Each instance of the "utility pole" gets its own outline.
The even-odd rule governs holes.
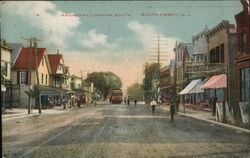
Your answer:
[[[176,63],[177,59],[177,50],[176,49],[177,45],[177,41],[174,49],[175,56],[174,69],[174,88],[173,103],[175,108],[173,108],[177,111],[178,110],[177,105],[178,107],[177,103],[178,105],[177,101],[176,90],[177,85],[176,87],[177,79],[177,61]]]
[[[38,100],[39,113],[40,115],[42,113],[41,108],[42,110],[41,106],[40,91],[40,87],[39,87],[40,85],[39,78],[38,69],[38,65],[37,52],[37,48],[36,50],[37,46],[37,40],[34,40],[34,46],[35,52],[36,60],[35,64],[36,62],[36,70],[37,84],[38,89],[39,89]]]
[[[31,65],[32,51],[32,41],[28,41],[30,42],[30,50],[28,62],[29,71],[27,72],[29,73],[28,76],[29,74],[28,79],[29,92],[28,101],[28,114],[32,113],[31,112],[31,98],[30,94],[31,92]]]
[[[160,92],[159,90],[160,86],[159,88],[160,80],[160,68],[161,62],[162,60],[166,60],[168,59],[168,55],[167,54],[165,55],[161,54],[161,48],[165,48],[163,47],[161,46],[161,42],[165,40],[161,39],[160,38],[159,34],[157,37],[157,40],[152,40],[157,42],[157,48],[156,48],[157,50],[156,55],[154,52],[150,52],[155,54],[152,55],[152,54],[149,56],[151,61],[154,61],[152,62],[156,61],[157,63],[157,67],[156,74],[154,75],[156,79],[157,86],[155,87],[154,92],[158,99]],[[166,48],[168,47],[164,47]],[[164,57],[166,58],[163,58]]]
[[[33,44],[35,51],[34,49],[35,53],[35,57],[36,63],[35,61],[36,71],[37,85],[38,91],[39,89],[38,100],[39,114],[43,113],[42,112],[41,109],[40,94],[40,89],[39,85],[40,85],[39,81],[38,66],[37,51],[37,42],[42,40],[40,40],[35,37],[31,37],[27,39],[23,38],[25,40],[29,42],[30,42],[30,47],[29,62],[29,93],[30,95],[31,91],[31,65],[32,49],[33,49],[32,44]],[[29,95],[29,104],[28,112],[30,115],[31,105],[31,96]]]

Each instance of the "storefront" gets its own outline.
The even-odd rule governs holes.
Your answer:
[[[205,90],[201,89],[202,81],[201,79],[197,79],[192,81],[178,94],[180,95],[184,95],[185,97],[185,99],[183,103],[186,104],[200,104],[204,99],[204,91]]]

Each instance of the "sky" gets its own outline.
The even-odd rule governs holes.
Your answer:
[[[57,49],[63,54],[65,63],[70,69],[71,74],[80,75],[81,70],[84,76],[94,71],[112,71],[120,77],[123,83],[123,89],[132,84],[138,82],[142,82],[143,76],[143,65],[147,62],[152,62],[149,56],[156,54],[158,44],[157,39],[159,35],[160,53],[164,56],[162,61],[162,66],[168,65],[170,59],[174,58],[173,48],[176,42],[183,42],[192,43],[192,36],[196,35],[207,27],[209,30],[223,20],[228,20],[231,24],[235,24],[234,15],[242,11],[242,7],[240,1],[144,1],[41,1],[22,1],[16,2],[10,1],[0,2],[1,12],[1,37],[10,43],[20,43],[29,44],[22,38],[27,38],[34,36],[39,39],[38,46],[47,48],[48,53],[56,53]]]

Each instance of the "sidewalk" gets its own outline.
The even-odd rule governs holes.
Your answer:
[[[214,116],[212,116],[212,111],[210,110],[202,110],[193,109],[189,107],[186,107],[185,110],[185,114],[184,111],[183,105],[180,105],[179,108],[179,112],[177,114],[187,117],[188,117],[199,120],[207,122],[218,125],[224,127],[232,129],[243,132],[250,133],[249,125],[248,127],[247,125],[243,126],[243,125],[240,127],[229,124],[227,124],[219,122],[216,121],[216,117]],[[170,106],[167,106],[165,105],[161,107],[163,109],[169,111]]]
[[[6,109],[4,113],[1,115],[3,120],[14,118],[21,117],[25,117],[30,116],[39,115],[38,109],[33,109],[31,110],[31,114],[28,114],[28,109],[21,109],[17,108],[14,108],[10,109]],[[65,111],[62,106],[57,106],[51,109],[42,109],[42,114],[55,114],[64,113],[69,110],[71,109],[69,108],[68,107]],[[73,109],[75,108],[70,108]]]

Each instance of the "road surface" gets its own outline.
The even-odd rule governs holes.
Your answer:
[[[70,110],[64,113],[50,114],[43,114],[39,116],[32,116],[7,120],[3,120],[3,153],[5,157],[50,158],[131,158],[150,158],[154,157],[165,158],[196,158],[201,157],[208,158],[223,157],[228,158],[241,157],[250,157],[250,151],[249,134],[244,133],[204,122],[181,116],[176,116],[176,123],[170,123],[170,117],[168,112],[157,108],[155,115],[152,115],[150,108],[144,105],[138,105],[136,106],[120,105],[99,105],[96,107],[86,107],[78,109]]]

